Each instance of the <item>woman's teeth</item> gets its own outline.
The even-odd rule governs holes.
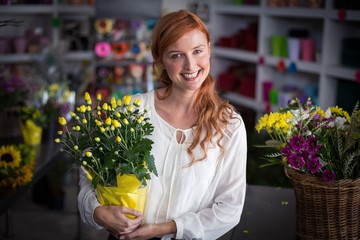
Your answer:
[[[189,74],[181,74],[186,78],[195,78],[197,76],[198,72],[199,71]]]

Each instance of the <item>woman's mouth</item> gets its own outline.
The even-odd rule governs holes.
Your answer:
[[[181,74],[183,78],[188,79],[186,80],[191,80],[197,77],[199,74],[201,70],[199,70],[193,73],[185,73]]]

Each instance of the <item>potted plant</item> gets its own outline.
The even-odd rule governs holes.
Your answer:
[[[351,115],[340,107],[330,107],[326,111],[315,105],[310,98],[303,104],[298,98],[289,101],[288,108],[262,116],[255,127],[258,132],[265,131],[269,136],[269,140],[258,146],[275,150],[264,155],[268,162],[262,166],[280,165],[284,166],[286,175],[290,178],[294,188],[296,200],[297,233],[301,239],[357,239],[360,234],[360,115],[359,103],[357,103]]]
[[[142,211],[144,206],[147,180],[149,180],[151,173],[157,174],[153,156],[151,154],[151,150],[153,142],[147,137],[153,132],[153,127],[148,118],[146,109],[143,108],[139,99],[132,99],[131,96],[125,96],[121,99],[111,98],[110,102],[102,102],[101,95],[97,95],[97,102],[95,107],[92,107],[93,103],[89,93],[86,92],[84,98],[86,103],[76,108],[76,113],[71,112],[72,120],[68,123],[64,117],[59,117],[59,124],[64,127],[63,131],[59,131],[60,137],[55,139],[56,142],[62,143],[63,151],[67,152],[77,164],[81,165],[97,191],[99,201],[104,205],[122,205]],[[123,186],[126,186],[125,195]],[[110,195],[110,199],[105,197]]]

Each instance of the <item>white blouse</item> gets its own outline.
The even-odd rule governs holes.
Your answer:
[[[147,196],[144,213],[144,223],[160,223],[175,220],[177,231],[176,235],[170,235],[162,236],[162,240],[174,238],[179,239],[200,239],[209,240],[219,238],[239,223],[245,199],[246,179],[247,142],[245,127],[241,117],[235,112],[237,118],[231,121],[226,130],[224,137],[220,142],[226,151],[224,156],[220,160],[221,150],[216,144],[216,138],[209,147],[206,159],[196,163],[189,167],[183,167],[191,161],[186,151],[193,139],[193,129],[176,129],[169,124],[156,113],[154,102],[154,91],[142,94],[138,94],[133,98],[141,98],[142,106],[148,107],[150,120],[154,127],[154,132],[150,137],[154,142],[152,153],[155,159],[158,176],[153,175],[148,185]],[[78,195],[78,205],[81,217],[83,221],[101,230],[102,227],[96,224],[93,219],[93,210],[100,205],[96,198],[96,194],[91,184],[81,172],[80,183],[80,191]],[[178,131],[182,132],[183,139],[180,144],[175,138]],[[202,156],[201,148],[197,147],[193,151],[196,157]]]

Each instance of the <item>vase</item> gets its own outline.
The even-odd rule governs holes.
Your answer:
[[[302,240],[333,240],[337,239],[348,240],[358,240],[360,235],[360,177],[354,180],[350,179],[339,180],[339,182],[329,183],[323,181],[319,178],[311,175],[305,174],[290,168],[285,168],[285,172],[292,182],[296,201],[296,224],[297,236]]]
[[[32,120],[29,119],[25,121],[20,121],[20,126],[23,139],[25,144],[27,144],[33,146],[37,146],[41,143],[42,135],[42,127],[37,126]]]
[[[97,185],[96,189],[98,195],[98,199],[101,204],[105,206],[110,205],[124,206],[138,211],[143,212],[145,204],[147,187],[142,186],[142,183],[138,180],[136,176],[132,174],[128,174],[124,175],[117,175],[117,186],[107,186]],[[134,218],[134,216],[128,214],[124,214],[130,218]]]

